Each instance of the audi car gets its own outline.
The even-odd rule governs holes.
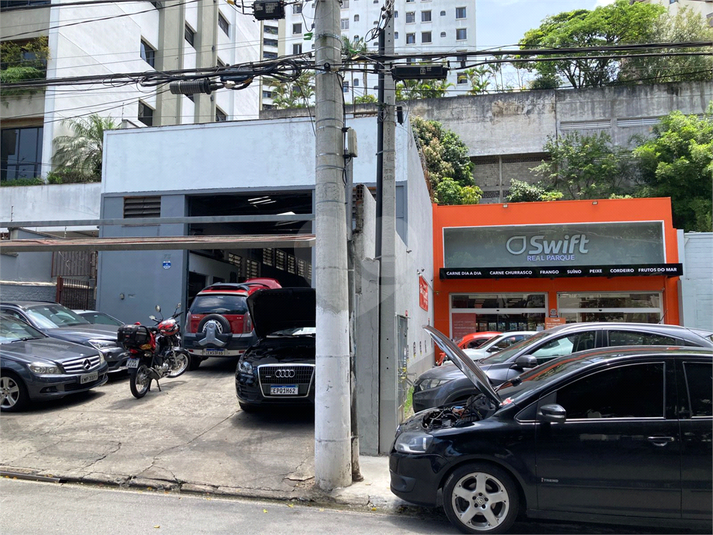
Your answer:
[[[247,298],[247,305],[258,341],[240,357],[235,374],[236,393],[241,409],[247,412],[264,406],[277,405],[314,404],[315,335],[316,302],[314,288],[283,288],[257,291]]]

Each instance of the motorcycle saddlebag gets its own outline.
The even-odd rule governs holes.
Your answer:
[[[146,326],[129,324],[119,327],[117,334],[117,343],[125,349],[150,349],[151,345],[151,335],[149,330]]]

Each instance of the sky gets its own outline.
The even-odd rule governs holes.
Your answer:
[[[562,12],[578,9],[593,9],[598,6],[613,3],[614,0],[476,0],[476,31],[477,49],[481,50],[496,47],[505,47],[509,45],[516,45],[528,30],[539,27],[542,20],[547,17]]]

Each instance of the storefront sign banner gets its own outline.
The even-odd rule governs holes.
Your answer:
[[[620,265],[612,266],[591,266],[569,267],[556,266],[534,267],[523,269],[514,269],[510,267],[488,268],[440,268],[440,279],[510,279],[580,277],[609,277],[632,276],[659,276],[674,277],[683,275],[682,264],[678,263],[666,264]]]

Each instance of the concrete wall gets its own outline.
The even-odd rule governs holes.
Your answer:
[[[711,266],[713,266],[713,233],[682,233],[683,237],[683,254],[682,260],[684,272],[680,283],[681,287],[683,308],[682,313],[682,324],[687,327],[713,331],[713,272]]]
[[[46,252],[37,252],[35,253],[9,253],[0,255],[0,300],[45,300],[54,301],[56,297],[56,286],[51,276],[52,253]],[[43,235],[20,229],[13,231],[12,239],[29,239],[45,237]]]

